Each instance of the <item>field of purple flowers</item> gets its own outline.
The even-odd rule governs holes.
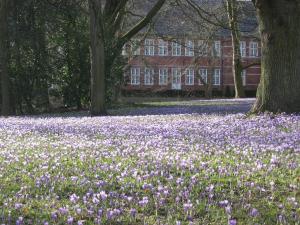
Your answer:
[[[0,118],[0,224],[150,224],[196,224],[300,224],[300,116],[292,115],[273,115],[247,116],[243,113],[238,113],[238,106],[234,106],[225,113],[224,106],[215,106],[213,113],[199,105],[197,111],[193,106],[191,111],[180,111],[177,106],[170,107],[144,108],[137,111],[130,111],[130,116],[112,116],[97,118],[84,116],[20,117]],[[247,111],[242,106],[241,112]],[[153,115],[144,116],[148,112]]]

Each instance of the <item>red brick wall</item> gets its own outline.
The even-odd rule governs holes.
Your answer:
[[[204,89],[203,85],[199,85],[199,81],[195,71],[194,80],[194,85],[185,85],[185,74],[184,70],[189,67],[194,68],[196,64],[198,68],[208,68],[208,73],[212,73],[212,68],[217,68],[221,69],[221,84],[218,86],[212,86],[216,89],[225,91],[227,86],[233,88],[232,59],[232,47],[231,38],[221,39],[221,57],[216,58],[203,56],[204,57],[197,57],[183,56],[185,53],[185,49],[183,46],[181,52],[182,56],[171,56],[172,52],[172,46],[170,41],[168,45],[168,56],[158,56],[158,40],[155,40],[155,56],[144,56],[144,48],[142,44],[139,56],[135,56],[129,60],[129,65],[133,67],[140,67],[140,85],[130,85],[130,70],[125,72],[125,77],[127,84],[122,88],[128,91],[133,90],[147,90],[156,92],[161,91],[172,90],[172,77],[171,68],[182,68],[181,89],[190,91],[197,90],[202,90]],[[242,40],[246,42],[246,57],[243,57],[244,66],[260,60],[260,43],[257,41],[250,38],[246,38]],[[261,70],[259,66],[254,66],[246,69],[246,83],[245,90],[256,90],[259,82]],[[144,67],[150,67],[154,69],[154,85],[144,85]],[[168,85],[159,85],[159,69],[160,67],[168,68]],[[249,57],[249,45],[250,41],[256,41],[259,45],[259,57]],[[195,45],[198,41],[194,41]]]

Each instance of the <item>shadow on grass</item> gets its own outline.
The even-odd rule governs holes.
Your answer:
[[[190,114],[225,115],[230,114],[247,113],[251,108],[253,104],[255,99],[217,99],[213,100],[201,100],[179,101],[175,101],[135,102],[126,102],[118,104],[111,105],[108,110],[108,116],[134,116],[157,115],[167,115]],[[55,113],[51,113],[39,115],[33,116],[39,118],[52,117],[85,117],[90,116],[89,111],[67,111],[69,112]]]

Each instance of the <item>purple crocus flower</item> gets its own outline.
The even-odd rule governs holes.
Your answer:
[[[237,225],[237,220],[235,219],[229,219],[228,224],[229,225]]]
[[[250,212],[250,216],[255,217],[259,215],[259,211],[255,208],[252,208]]]

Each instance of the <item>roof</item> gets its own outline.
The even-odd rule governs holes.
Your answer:
[[[224,0],[190,0],[200,6],[206,13],[204,13],[207,20],[200,18],[196,10],[189,5],[184,0],[169,0],[153,20],[152,29],[152,35],[167,37],[181,38],[187,36],[199,37],[204,38],[208,38],[211,36],[224,36],[222,37],[230,36],[230,30],[227,28],[228,24],[228,18],[226,13]],[[253,6],[252,2],[243,1],[239,3],[238,17],[239,19],[239,25],[242,36],[258,36],[258,28],[256,15],[254,6]],[[133,9],[136,14],[145,15],[151,8],[155,4],[156,0],[149,0],[143,1],[139,0],[135,0]],[[209,20],[214,21],[222,21],[225,26],[215,26],[207,21]],[[137,21],[140,18],[136,17],[131,22]],[[145,33],[148,29],[144,28],[141,33]],[[177,3],[181,1],[182,5]]]

